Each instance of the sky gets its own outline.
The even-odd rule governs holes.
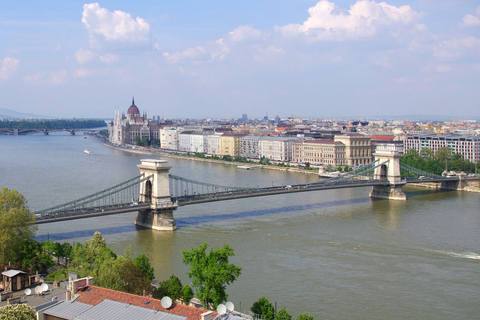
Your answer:
[[[363,0],[227,0],[102,1],[86,2],[73,0],[27,1],[0,0],[0,107],[20,112],[67,118],[113,118],[116,109],[126,113],[134,97],[136,106],[150,117],[156,115],[166,118],[239,118],[245,113],[250,118],[279,117],[333,118],[352,117],[364,119],[386,116],[423,115],[437,115],[455,118],[480,118],[480,0],[388,0],[384,2]]]

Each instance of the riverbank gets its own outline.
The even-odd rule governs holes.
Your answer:
[[[168,153],[159,149],[151,148],[150,149],[144,148],[138,148],[134,149],[125,147],[121,147],[117,146],[111,144],[102,137],[98,137],[98,135],[92,135],[99,143],[107,147],[127,152],[140,154],[151,155],[162,157],[202,162],[214,163],[234,166],[238,167],[239,165],[243,169],[247,169],[254,170],[263,169],[290,172],[300,173],[305,174],[318,175],[318,170],[309,170],[301,168],[293,167],[281,167],[274,165],[260,165],[257,163],[248,163],[231,161],[227,161],[215,159],[207,158],[202,158],[191,156]]]

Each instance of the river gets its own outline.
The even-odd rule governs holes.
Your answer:
[[[146,254],[155,270],[156,281],[162,281],[175,274],[185,283],[189,283],[181,252],[208,241],[210,248],[229,244],[236,252],[231,262],[242,267],[242,274],[226,291],[238,311],[248,311],[254,302],[264,295],[279,308],[285,307],[295,319],[300,313],[307,313],[319,319],[480,319],[480,194],[454,191],[440,192],[405,186],[408,201],[370,200],[368,187],[262,197],[180,207],[175,213],[178,229],[171,233],[136,228],[134,224],[136,213],[129,213],[39,225],[36,238],[41,241],[49,238],[54,241],[83,242],[91,237],[96,230],[100,231],[110,247],[119,255],[130,245],[134,255]],[[101,145],[92,138],[81,135],[72,136],[67,133],[52,133],[48,135],[0,136],[0,186],[18,190],[26,197],[31,210],[37,210],[79,198],[136,176],[139,172],[136,165],[149,156],[116,150]],[[231,166],[167,158],[173,174],[216,184],[242,186],[263,186],[312,182],[317,176],[266,170],[239,170]],[[87,148],[93,152],[90,156],[82,152]]]

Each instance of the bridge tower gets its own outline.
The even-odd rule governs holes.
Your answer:
[[[141,174],[152,177],[145,181],[141,182],[140,187],[140,195],[139,202],[151,203],[150,208],[138,211],[135,223],[137,225],[157,230],[176,230],[176,223],[173,217],[173,212],[179,206],[172,202],[169,187],[169,171],[172,166],[168,166],[166,160],[146,159],[142,159],[141,164],[137,165]]]
[[[400,171],[400,161],[401,149],[399,146],[392,144],[382,144],[378,145],[373,155],[375,160],[379,160],[379,163],[387,162],[381,166],[380,166],[375,169],[374,178],[376,180],[387,180],[391,184],[387,186],[373,186],[369,196],[372,198],[377,198],[397,200],[406,200],[406,196],[401,187],[406,184],[402,181]]]

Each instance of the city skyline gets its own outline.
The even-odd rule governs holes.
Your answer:
[[[150,116],[157,115],[167,118],[215,118],[240,117],[244,113],[253,118],[293,115],[311,118],[342,117],[372,118],[376,116],[431,115],[471,118],[479,118],[480,78],[480,4],[465,0],[355,1],[284,1],[190,1],[158,3],[151,1],[105,1],[92,3],[76,1],[9,2],[1,12],[0,89],[3,103],[0,107],[25,113],[64,117],[112,118],[114,110],[126,111],[134,95],[136,104]]]

